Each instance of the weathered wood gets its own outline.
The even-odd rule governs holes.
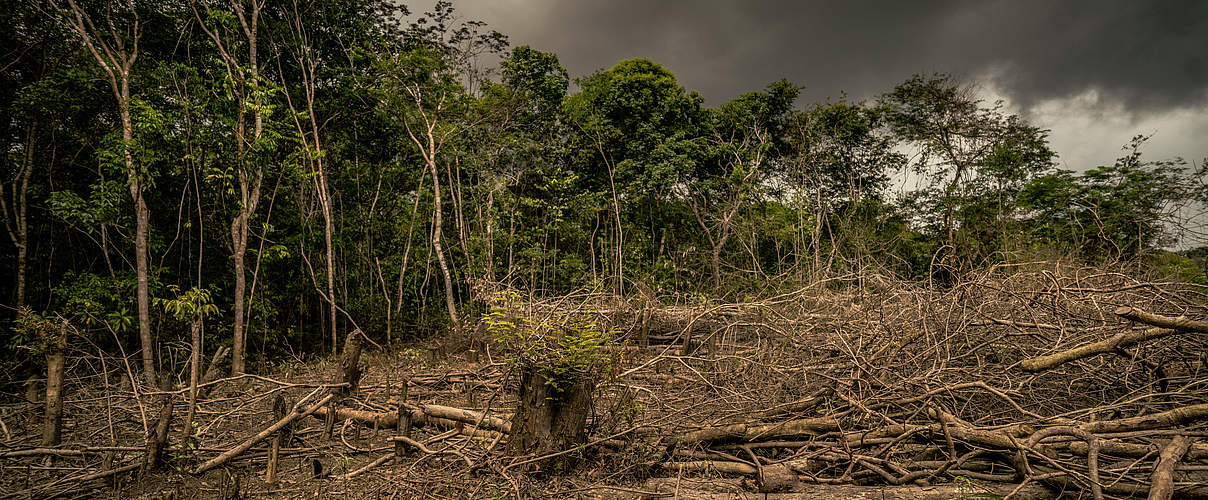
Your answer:
[[[768,424],[762,424],[740,423],[722,426],[708,427],[687,432],[670,438],[671,442],[684,443],[737,441],[749,442],[764,439],[775,439],[816,436],[825,433],[839,430],[838,421],[832,418],[816,418],[812,419],[800,419]]]
[[[1108,420],[1086,423],[1078,426],[1083,430],[1094,433],[1111,433],[1174,427],[1208,419],[1208,403],[1204,403],[1176,408],[1162,412],[1113,420]]]
[[[405,407],[408,396],[409,379],[404,378],[400,388],[399,400],[396,412],[396,436],[410,438],[412,429],[411,413]],[[406,455],[407,449],[407,445],[405,441],[400,440],[395,442],[395,456],[400,458]]]
[[[794,491],[800,488],[801,484],[795,472],[791,470],[786,463],[765,465],[759,468],[759,475],[758,488],[761,493],[788,492]]]
[[[664,468],[682,473],[685,472],[717,472],[729,474],[750,475],[755,475],[759,472],[755,466],[740,462],[717,461],[688,461],[684,462],[668,462],[663,465]]]
[[[1192,320],[1183,316],[1174,317],[1155,314],[1133,308],[1133,307],[1124,306],[1116,309],[1114,314],[1131,321],[1147,324],[1152,326],[1190,332],[1208,333],[1208,322]]]
[[[1174,494],[1174,468],[1187,452],[1192,440],[1184,436],[1177,436],[1162,448],[1151,476],[1151,487],[1147,500],[1169,500]]]
[[[362,374],[359,363],[359,357],[361,353],[362,339],[363,334],[360,329],[355,329],[346,336],[343,353],[341,359],[341,378],[332,382],[346,384],[338,389],[337,394],[340,398],[330,402],[333,408],[338,404],[340,400],[356,394]],[[334,428],[336,412],[327,413],[322,436],[325,441],[331,439]]]
[[[1035,372],[1047,370],[1071,361],[1100,354],[1110,353],[1140,343],[1165,337],[1182,332],[1191,332],[1208,333],[1208,322],[1191,320],[1185,317],[1172,317],[1159,315],[1124,306],[1116,309],[1115,314],[1129,320],[1150,325],[1156,327],[1138,332],[1124,332],[1107,339],[1057,353],[1025,360],[1020,363],[1021,369],[1028,372]]]
[[[421,427],[427,425],[436,425],[449,428],[459,425],[472,426],[478,423],[482,431],[496,431],[507,433],[511,431],[512,426],[509,421],[498,417],[488,416],[483,418],[481,413],[452,407],[425,404],[417,408],[409,408],[410,419],[413,427]],[[316,416],[325,418],[329,414],[334,413],[336,420],[353,420],[364,425],[380,428],[398,427],[397,411],[376,412],[343,408],[336,408],[333,413],[326,408],[320,408],[314,412]]]
[[[583,444],[586,440],[586,421],[592,409],[592,396],[595,380],[583,373],[567,380],[560,380],[557,387],[549,383],[548,374],[537,368],[529,367],[522,370],[520,384],[520,393],[511,424],[511,437],[507,448],[512,455],[534,454],[538,456],[554,454]],[[544,463],[553,471],[563,471],[573,465],[575,457],[564,453]]]
[[[1105,340],[1085,345],[1072,349],[1056,353],[1024,360],[1020,362],[1020,368],[1027,372],[1037,372],[1047,370],[1071,361],[1101,354],[1110,353],[1136,344],[1169,336],[1179,332],[1177,330],[1162,328],[1152,328],[1138,332],[1127,332],[1118,334]]]
[[[346,396],[355,395],[358,390],[360,381],[362,374],[359,363],[359,359],[362,348],[362,338],[363,334],[360,329],[355,329],[347,335],[344,345],[344,351],[341,359],[342,377],[340,381],[348,385],[340,389],[341,395]]]
[[[65,356],[64,349],[56,347],[46,354],[47,364],[47,377],[45,407],[45,417],[42,438],[42,445],[47,446],[53,446],[60,443],[63,405],[62,392],[64,374]]]
[[[285,425],[272,438],[266,470],[266,477],[265,482],[268,484],[275,484],[277,480],[277,473],[279,462],[280,451],[285,439],[289,425]],[[274,415],[277,421],[284,419],[287,405],[283,394],[279,393],[274,400],[273,407]]]
[[[145,453],[140,475],[145,475],[157,468],[162,460],[162,454],[167,445],[173,407],[171,394],[162,395],[161,407],[156,425],[148,442],[146,454]]]

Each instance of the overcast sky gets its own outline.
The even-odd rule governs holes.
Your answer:
[[[509,37],[513,46],[525,45],[556,54],[574,78],[634,57],[648,57],[672,70],[686,89],[699,91],[712,106],[783,77],[806,87],[799,106],[839,98],[843,92],[856,99],[874,98],[916,73],[945,72],[980,84],[987,99],[1002,98],[1012,111],[1051,131],[1051,141],[1067,168],[1081,170],[1113,161],[1129,138],[1138,133],[1154,134],[1146,151],[1153,159],[1180,156],[1198,163],[1208,155],[1208,1],[1114,0],[1074,1],[932,1],[608,0],[455,0],[454,5],[465,19],[481,20]],[[424,11],[432,2],[411,2],[412,10]]]

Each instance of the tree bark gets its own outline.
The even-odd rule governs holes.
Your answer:
[[[46,355],[47,363],[47,375],[45,409],[45,417],[42,440],[43,446],[54,446],[60,443],[63,402],[62,392],[64,375],[65,355],[67,325],[64,319],[61,329],[59,338],[55,339]]]
[[[571,380],[560,380],[556,386],[550,383],[550,374],[538,368],[525,367],[521,374],[519,402],[511,423],[512,434],[508,448],[513,455],[535,454],[539,456],[570,449],[585,442],[585,432],[586,420],[592,409],[592,397],[595,381],[590,376],[580,375]],[[568,470],[576,460],[572,453],[550,459],[548,471],[557,472]]]
[[[192,425],[196,412],[196,404],[198,397],[198,386],[200,382],[200,364],[203,360],[202,345],[202,324],[200,318],[195,318],[191,323],[190,385],[188,407],[186,417],[182,427],[182,443],[186,442],[192,435]]]
[[[445,299],[450,319],[454,326],[459,325],[459,318],[456,310],[452,279],[442,246],[442,201],[439,178],[436,168],[434,156],[429,156],[427,160],[428,167],[433,179],[434,209],[434,220],[431,240],[444,281]],[[429,148],[434,148],[434,141],[430,131],[429,136]]]

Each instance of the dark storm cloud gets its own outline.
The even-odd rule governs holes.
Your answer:
[[[1065,97],[1094,88],[1109,98],[1122,100],[1130,111],[1166,109],[1203,102],[1208,84],[1208,1],[964,1],[942,2],[890,1],[830,1],[826,2],[683,0],[671,1],[643,0],[581,1],[567,0],[463,0],[455,5],[467,18],[483,20],[511,37],[513,45],[528,45],[557,54],[573,75],[584,75],[630,57],[648,57],[674,70],[684,86],[699,91],[713,104],[783,77],[806,86],[805,102],[836,98],[844,91],[857,98],[873,97],[916,73],[947,72],[970,80],[993,72],[997,85],[1023,106],[1048,98]]]

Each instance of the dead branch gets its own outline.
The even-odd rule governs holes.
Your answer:
[[[193,470],[193,474],[201,474],[228,461],[251,448],[256,443],[267,438],[299,418],[305,417],[317,411],[333,399],[335,395],[329,393],[305,410],[300,407],[304,400],[298,402],[287,416],[243,442],[239,445],[204,463]]]
[[[1174,468],[1187,452],[1192,440],[1184,436],[1177,436],[1163,447],[1156,462],[1151,479],[1152,486],[1149,492],[1148,500],[1169,500],[1174,492]]]

